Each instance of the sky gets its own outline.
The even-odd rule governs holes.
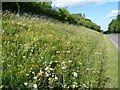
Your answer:
[[[84,13],[86,17],[86,18],[90,19],[95,23],[98,25],[100,25],[102,30],[106,31],[108,28],[108,24],[113,20],[111,19],[115,19],[118,13],[118,11],[120,14],[120,10],[119,12],[118,10],[118,4],[119,0],[53,0],[52,4],[53,8],[54,6],[56,7],[67,8],[67,9],[71,14],[74,13],[74,14],[77,13]]]

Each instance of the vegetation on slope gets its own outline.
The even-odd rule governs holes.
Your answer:
[[[97,31],[101,32],[100,28],[101,27],[97,25],[90,20],[89,20],[84,17],[86,15],[79,13],[81,14],[71,14],[66,10],[68,9],[62,8],[58,8],[56,7],[52,8],[51,3],[53,2],[38,2],[40,3],[36,2],[18,2],[20,3],[12,2],[3,2],[3,10],[8,10],[15,11],[19,13],[28,13],[40,15],[42,14],[43,15],[47,15],[45,16],[51,17],[55,19],[59,20],[63,22],[67,22],[71,24],[78,25],[80,25],[91,29]]]
[[[105,36],[98,32],[81,27],[70,25],[66,23],[61,23],[52,19],[42,19],[46,17],[43,17],[39,18],[36,16],[31,16],[27,14],[23,15],[18,15],[11,13],[7,11],[8,12],[3,12],[2,25],[3,25],[2,42],[3,49],[2,50],[2,57],[3,55],[2,62],[3,66],[2,85],[3,88],[20,88],[18,87],[25,88],[53,88],[57,87],[62,88],[98,88],[111,87],[107,85],[109,84],[108,83],[113,87],[117,87],[116,84],[111,83],[111,78],[114,78],[106,75],[107,68],[112,67],[107,64],[107,67],[106,65],[107,61],[111,62],[116,56],[112,58],[112,60],[107,56],[112,54],[108,54],[107,50],[112,47],[109,47],[106,49],[106,41]],[[115,74],[118,71],[114,70]],[[108,73],[111,75],[112,71]],[[111,44],[109,41],[108,42]]]

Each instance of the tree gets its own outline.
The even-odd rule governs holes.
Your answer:
[[[118,15],[117,18],[112,20],[109,24],[108,31],[106,32],[111,33],[120,33],[120,15]]]
[[[67,21],[70,14],[69,13],[65,8],[58,8],[58,15],[60,20],[64,22],[65,21]]]

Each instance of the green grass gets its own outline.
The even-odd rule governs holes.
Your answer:
[[[114,67],[115,70],[118,67],[114,66],[118,63],[115,61],[117,53],[113,53],[105,50],[108,50],[115,51],[115,48],[109,40],[103,35],[102,34],[92,30],[83,27],[79,27],[67,24],[68,23],[61,23],[57,21],[50,19],[45,19],[36,17],[38,16],[23,15],[19,16],[15,14],[8,12],[4,12],[3,14],[2,27],[3,25],[2,43],[3,47],[2,52],[2,56],[3,72],[2,79],[3,83],[2,83],[4,88],[13,88],[17,87],[30,88],[52,88],[56,87],[63,88],[96,88],[113,87],[117,87],[115,81],[118,79],[113,75],[117,75],[117,71],[112,72]],[[115,62],[115,64],[114,65],[111,63]],[[105,43],[108,42],[107,44]],[[114,47],[113,49],[111,48]]]
[[[114,88],[112,87],[117,88],[118,86],[118,82],[117,84],[118,80],[118,50],[110,40],[105,36],[105,39],[104,39],[106,43],[105,46],[106,44],[106,74],[104,75],[108,76],[109,80],[109,81],[110,82],[105,85],[109,88]]]

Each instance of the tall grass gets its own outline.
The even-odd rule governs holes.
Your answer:
[[[106,61],[105,58],[106,58],[105,51],[105,44],[103,35],[97,32],[88,29],[83,27],[79,27],[63,23],[61,23],[57,21],[47,19],[39,18],[36,16],[25,15],[21,15],[19,16],[15,14],[8,11],[3,13],[3,17],[2,24],[3,28],[2,37],[2,56],[3,72],[2,79],[3,83],[2,87],[7,88],[20,88],[18,87],[25,88],[53,88],[57,87],[62,88],[103,88],[105,87],[105,83],[107,83],[107,78],[105,75],[105,69],[104,65]]]

